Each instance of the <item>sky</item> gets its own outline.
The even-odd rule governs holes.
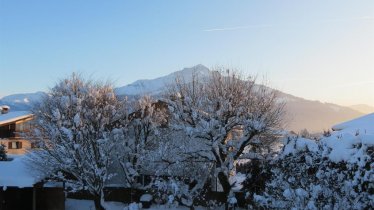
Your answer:
[[[47,91],[60,79],[68,76],[75,71],[93,79],[114,81],[115,86],[123,86],[139,79],[150,79],[162,76],[181,69],[199,64],[209,67],[224,66],[240,69],[243,73],[265,76],[269,81],[270,86],[290,94],[308,99],[334,103],[342,105],[365,104],[374,106],[374,1],[320,0],[313,1],[291,0],[246,1],[200,0],[169,1],[152,0],[125,1],[67,0],[62,1],[20,0],[0,0],[0,97],[16,93]]]

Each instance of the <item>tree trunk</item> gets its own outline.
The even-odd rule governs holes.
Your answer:
[[[94,198],[95,209],[98,210],[105,210],[105,209],[102,205],[101,201],[101,197],[100,195],[96,195]]]
[[[223,172],[219,172],[218,174],[218,178],[220,182],[221,186],[222,185],[224,193],[225,193],[225,194],[227,198],[230,192],[231,188],[231,186],[228,178]]]

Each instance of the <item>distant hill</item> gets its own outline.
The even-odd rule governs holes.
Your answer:
[[[364,114],[348,107],[341,106],[334,104],[308,100],[285,93],[280,92],[281,99],[286,101],[287,120],[287,129],[297,132],[305,128],[311,132],[321,132],[324,130],[330,129],[332,125],[340,122],[349,120],[363,115]],[[116,89],[116,93],[119,95],[137,95],[141,94],[158,95],[165,87],[165,85],[172,83],[178,75],[184,76],[186,81],[191,81],[191,75],[193,71],[201,77],[207,76],[209,73],[209,69],[201,64],[190,68],[184,68],[183,70],[177,71],[166,76],[148,80],[139,80],[130,84]]]
[[[11,110],[16,111],[25,111],[30,110],[33,103],[40,101],[41,98],[47,94],[43,92],[34,92],[36,93],[31,93],[15,94],[7,96],[4,97],[0,99],[0,105],[6,105],[10,106]]]
[[[329,103],[322,103],[318,101],[314,101],[308,100],[285,93],[279,91],[280,99],[285,101],[287,114],[286,118],[287,122],[287,129],[297,132],[305,128],[311,132],[321,132],[330,128],[335,124],[361,116],[367,112],[360,112],[351,108]],[[209,69],[201,64],[193,67],[180,70],[165,76],[154,79],[146,80],[139,80],[135,82],[115,89],[116,94],[120,97],[127,96],[134,97],[145,94],[156,96],[161,93],[166,86],[167,85],[175,81],[176,77],[183,77],[187,82],[191,80],[191,76],[193,72],[199,76],[199,78],[203,78],[209,75]],[[35,92],[37,93],[21,94],[17,94],[4,97],[0,99],[0,105],[9,105],[12,110],[28,110],[31,108],[31,104],[40,100],[42,96],[47,94],[43,92]],[[360,107],[364,107],[365,106],[359,105]]]
[[[298,97],[293,96],[285,93],[281,93],[281,97],[286,100],[287,122],[287,128],[296,132],[300,131],[300,130],[305,128],[311,132],[321,132],[325,130],[331,129],[332,126],[338,123],[346,121],[364,115],[363,113],[359,112],[348,107],[340,106],[335,104],[329,103],[324,103],[317,101],[308,100]]]
[[[350,108],[355,110],[366,114],[373,113],[374,111],[374,107],[368,105],[362,104],[356,104],[358,105],[354,105],[350,106]]]

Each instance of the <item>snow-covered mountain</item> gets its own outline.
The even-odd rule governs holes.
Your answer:
[[[41,98],[47,94],[43,92],[38,91],[40,92],[30,93],[15,94],[7,96],[0,98],[0,106],[3,105],[7,105],[11,107],[11,111],[25,111],[30,110],[31,107],[33,103],[40,101]]]
[[[285,93],[280,92],[280,98],[286,102],[286,110],[287,114],[286,118],[287,124],[286,128],[297,132],[305,128],[312,132],[322,132],[323,130],[327,130],[331,128],[331,126],[339,122],[346,121],[363,115],[364,114],[351,108],[329,103],[324,103],[317,101],[308,100]],[[191,76],[193,72],[197,73],[201,79],[209,74],[209,69],[201,64],[190,68],[184,68],[183,70],[177,71],[166,76],[148,80],[139,80],[133,83],[116,89],[117,95],[139,95],[143,94],[156,95],[160,93],[166,85],[174,82],[178,76],[182,76],[187,81],[191,81]]]
[[[285,93],[280,92],[280,98],[286,102],[287,119],[287,124],[286,128],[297,132],[305,128],[312,132],[320,132],[331,128],[331,126],[337,123],[349,120],[363,115],[364,114],[351,108],[329,103],[324,103],[317,101],[308,100]],[[154,95],[160,94],[167,84],[174,82],[177,77],[182,77],[187,81],[191,81],[193,72],[201,78],[208,76],[209,72],[208,68],[200,64],[190,68],[185,68],[165,76],[154,79],[144,80],[139,80],[133,83],[115,89],[116,94],[120,96],[126,95],[129,96],[133,96],[145,94]],[[30,110],[31,104],[38,101],[46,93],[42,92],[35,92],[37,93],[21,94],[17,94],[4,97],[0,99],[0,105],[9,105],[12,110]]]
[[[148,80],[139,80],[135,82],[125,86],[114,89],[117,95],[138,95],[145,94],[154,95],[158,94],[169,84],[173,83],[177,77],[183,78],[187,81],[192,81],[192,74],[196,74],[200,77],[208,76],[209,72],[208,68],[200,64],[190,68],[185,68],[179,71],[174,72],[168,75],[154,79]]]

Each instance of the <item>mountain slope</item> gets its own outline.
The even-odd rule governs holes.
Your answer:
[[[287,124],[286,128],[293,131],[298,132],[305,128],[311,132],[321,132],[325,130],[331,129],[332,126],[338,123],[342,122],[364,115],[363,113],[357,111],[350,108],[330,103],[322,103],[318,101],[314,101],[308,100],[298,97],[293,96],[285,93],[280,93],[280,97],[286,101],[286,106],[285,108],[287,113],[286,120]]]
[[[160,77],[155,79],[147,80],[139,80],[135,82],[125,86],[114,89],[117,95],[145,95],[143,94],[155,95],[159,93],[169,84],[175,81],[176,78],[180,77],[185,79],[188,81],[192,80],[192,74],[195,73],[202,77],[209,75],[209,69],[201,64],[190,68],[184,68],[183,70],[177,71],[166,76]]]
[[[341,106],[334,104],[308,100],[278,91],[282,100],[286,101],[286,110],[287,114],[286,119],[287,124],[286,129],[292,130],[297,132],[305,128],[311,132],[321,132],[324,130],[330,129],[332,125],[344,121],[358,117],[364,114],[350,108]],[[184,69],[170,74],[166,76],[157,78],[152,80],[139,80],[133,83],[116,89],[116,93],[119,95],[137,95],[141,94],[158,95],[165,87],[165,85],[174,82],[178,75],[183,76],[186,81],[191,81],[191,76],[193,72],[197,73],[201,78],[209,74],[209,69],[201,64],[193,67]]]
[[[366,114],[373,113],[374,111],[374,107],[368,105],[362,104],[356,104],[358,105],[354,105],[350,106],[350,108],[355,110]]]
[[[46,93],[42,92],[34,92],[36,93],[31,93],[15,94],[7,96],[4,97],[0,99],[0,105],[6,105],[10,106],[12,112],[13,111],[25,111],[30,110],[33,103],[40,101],[42,97],[46,95]]]
[[[286,110],[287,114],[286,119],[287,124],[286,129],[297,132],[305,128],[311,132],[320,132],[324,130],[330,129],[332,125],[358,117],[364,114],[361,112],[345,107],[334,104],[308,100],[281,92],[279,92],[280,100],[286,102]],[[133,96],[145,94],[154,95],[158,95],[164,89],[166,85],[175,81],[178,76],[182,77],[187,81],[192,81],[192,74],[195,73],[201,78],[206,77],[209,73],[209,69],[201,64],[193,67],[184,69],[159,78],[147,80],[139,80],[131,84],[121,87],[115,89],[116,94],[120,96]],[[37,93],[23,94],[17,94],[4,97],[0,100],[0,105],[9,105],[12,110],[30,110],[32,103],[40,100],[42,96],[47,94],[43,92],[35,92]]]

